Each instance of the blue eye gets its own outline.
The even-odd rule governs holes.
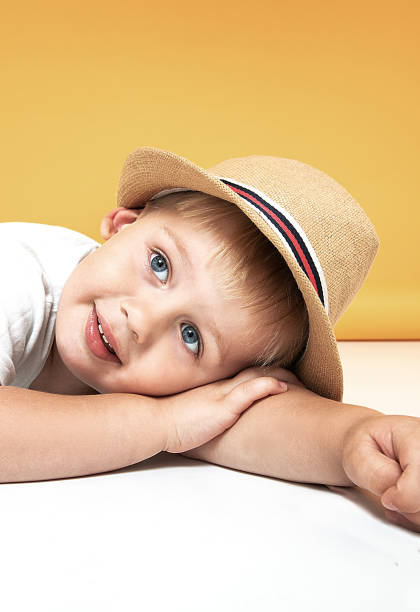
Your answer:
[[[151,267],[158,277],[161,282],[166,283],[167,277],[163,279],[158,275],[164,273],[168,274],[168,267],[166,258],[158,252],[154,252],[150,260],[151,262]]]
[[[197,357],[199,356],[201,345],[200,335],[192,325],[183,323],[181,327],[182,336],[189,350]],[[162,283],[166,284],[169,270],[168,262],[165,256],[158,252],[153,252],[150,258],[150,267]],[[164,279],[159,275],[167,275]]]
[[[197,332],[194,327],[189,324],[182,324],[181,327],[183,339],[184,339],[187,345],[194,346],[196,345],[196,349],[192,351],[197,357],[200,351],[200,341],[199,336]]]

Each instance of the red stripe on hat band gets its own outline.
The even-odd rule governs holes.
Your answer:
[[[308,277],[318,295],[318,290],[315,278],[307,259],[295,237],[290,231],[288,227],[284,224],[282,220],[263,204],[249,193],[242,190],[227,183],[230,188],[246,199],[252,199],[256,206],[261,208],[280,225],[284,232],[286,233],[293,244],[300,257]]]

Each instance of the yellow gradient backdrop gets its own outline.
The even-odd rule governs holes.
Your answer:
[[[295,158],[318,167],[343,184],[361,204],[377,228],[381,243],[379,254],[364,286],[335,329],[338,339],[420,339],[419,223],[420,81],[420,4],[415,1],[289,1],[273,0],[200,3],[196,1],[146,3],[130,0],[123,2],[75,1],[65,5],[51,1],[31,2],[4,5],[0,27],[2,168],[0,221],[26,221],[62,225],[85,233],[100,241],[99,226],[101,217],[115,206],[119,171],[127,154],[143,144],[171,150],[206,168],[228,157],[261,154]]]

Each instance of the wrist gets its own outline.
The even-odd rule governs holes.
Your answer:
[[[113,426],[116,418],[119,424],[118,433],[120,452],[124,454],[125,465],[134,464],[165,450],[167,439],[167,428],[166,421],[162,412],[159,398],[135,394],[121,393],[107,394],[97,397],[108,397],[110,401],[109,412],[109,425]]]
[[[349,476],[347,467],[348,459],[352,454],[354,448],[359,438],[361,433],[364,429],[365,425],[373,419],[385,416],[381,412],[366,408],[357,406],[352,406],[357,409],[354,414],[351,414],[349,419],[344,428],[342,433],[341,452],[341,464],[347,478],[354,484]]]
[[[156,419],[159,424],[161,452],[167,452],[168,446],[169,432],[171,421],[171,415],[172,405],[171,400],[172,396],[168,396],[164,397],[150,397],[150,400],[152,400],[151,407]]]
[[[312,474],[311,481],[327,485],[344,486],[354,486],[353,482],[348,476],[344,466],[344,449],[351,432],[356,429],[364,422],[373,417],[383,416],[382,413],[363,406],[340,403],[313,395],[313,402],[306,416],[311,418],[311,438],[313,446],[313,451],[310,464],[305,471]]]

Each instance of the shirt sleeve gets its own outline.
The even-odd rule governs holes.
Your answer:
[[[36,368],[36,360],[40,358],[42,341],[45,334],[45,330],[53,300],[41,266],[31,251],[22,244],[12,239],[8,240],[2,236],[0,247],[0,379],[0,385],[10,385],[16,376],[19,368]]]

